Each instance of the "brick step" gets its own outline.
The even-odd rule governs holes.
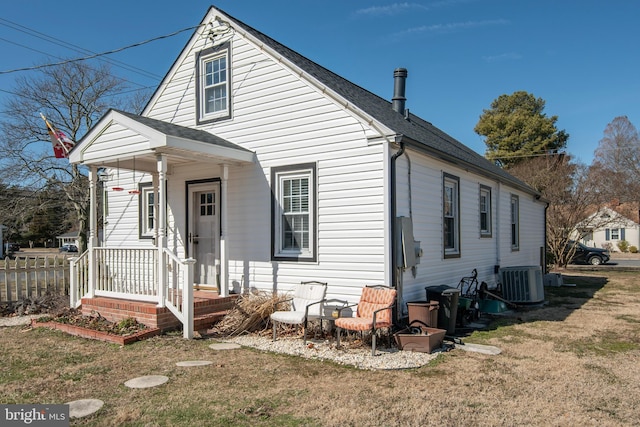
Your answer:
[[[194,316],[199,316],[222,311],[227,311],[234,307],[236,301],[229,301],[225,303],[221,303],[213,305],[199,305],[197,303],[194,307]]]
[[[210,328],[213,325],[221,320],[227,313],[228,315],[229,310],[222,310],[224,311],[219,311],[206,314],[198,316],[194,316],[194,330],[196,331]]]
[[[127,300],[103,297],[82,298],[82,313],[87,315],[94,311],[98,312],[104,317],[113,322],[117,322],[124,319],[132,317],[150,327],[165,330],[181,327],[181,323],[167,307],[160,308],[154,303]],[[195,330],[207,328],[220,320],[235,305],[236,295],[225,298],[206,299],[196,297],[194,304],[194,326]]]

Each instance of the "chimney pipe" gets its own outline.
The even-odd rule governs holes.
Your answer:
[[[406,68],[398,68],[394,70],[394,91],[392,101],[392,109],[397,112],[404,116],[405,110],[405,91],[407,72]]]

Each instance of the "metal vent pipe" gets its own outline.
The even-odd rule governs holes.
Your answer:
[[[400,114],[404,115],[405,111],[405,104],[406,100],[405,93],[407,73],[407,69],[403,68],[398,68],[394,70],[394,91],[392,101],[392,109]]]

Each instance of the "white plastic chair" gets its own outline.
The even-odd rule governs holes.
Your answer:
[[[273,325],[273,341],[276,341],[277,329],[277,323],[282,323],[299,325],[303,324],[304,342],[306,345],[306,336],[307,322],[309,318],[319,318],[323,312],[323,303],[325,296],[327,287],[327,283],[315,281],[307,281],[300,284],[295,289],[293,297],[281,302],[291,301],[291,309],[288,311],[276,311],[272,313],[270,317]]]

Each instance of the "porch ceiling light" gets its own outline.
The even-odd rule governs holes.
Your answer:
[[[97,172],[97,177],[100,182],[107,182],[111,180],[111,176],[106,170],[106,168],[99,168]]]

